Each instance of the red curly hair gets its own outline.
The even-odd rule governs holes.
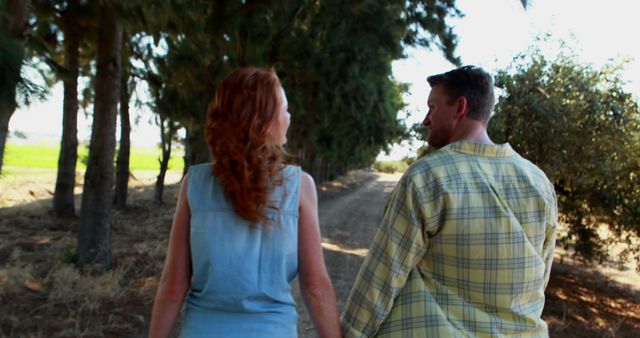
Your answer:
[[[205,134],[213,159],[212,173],[220,180],[226,195],[233,203],[236,213],[254,226],[258,224],[266,225],[270,223],[264,212],[264,208],[279,209],[270,203],[269,199],[272,188],[283,184],[283,160],[285,153],[282,146],[268,143],[269,129],[277,117],[282,101],[279,93],[281,84],[275,72],[252,67],[245,67],[236,70],[226,77],[218,86],[213,100],[208,107]]]

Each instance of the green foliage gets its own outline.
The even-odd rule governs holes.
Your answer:
[[[403,160],[399,161],[376,161],[373,166],[374,170],[385,173],[389,173],[404,172],[410,166]]]
[[[446,16],[458,14],[452,4],[418,1],[400,2],[396,1],[348,2],[335,0],[321,2],[306,6],[302,15],[293,23],[292,28],[280,37],[281,44],[273,60],[288,92],[292,116],[292,128],[290,132],[290,149],[300,160],[303,166],[321,181],[330,173],[340,173],[351,167],[363,166],[373,162],[379,151],[406,135],[405,127],[397,118],[397,112],[404,107],[401,94],[406,90],[406,85],[395,82],[392,77],[391,62],[402,57],[403,44],[417,44],[426,45],[439,41],[446,55],[455,62],[453,54],[455,37],[446,27]]]
[[[402,160],[407,166],[411,166],[418,158],[417,156],[405,156]]]
[[[600,224],[608,224],[614,236],[620,237],[625,230],[640,232],[640,114],[637,103],[631,94],[623,90],[620,75],[622,65],[608,66],[598,69],[577,62],[573,57],[561,54],[555,60],[547,60],[538,49],[533,49],[530,54],[517,57],[511,69],[499,71],[495,78],[496,85],[504,91],[495,110],[495,114],[489,126],[490,134],[496,142],[508,142],[521,154],[542,168],[555,185],[560,209],[570,227],[568,238],[560,239],[566,243],[572,243],[577,251],[588,258],[605,258],[604,246],[608,244],[595,233]]]
[[[402,94],[407,87],[392,78],[391,61],[404,57],[403,47],[416,45],[439,48],[451,62],[459,63],[455,50],[457,38],[446,20],[460,15],[453,0],[386,0],[366,2],[358,1],[244,1],[240,0],[208,1],[134,1],[113,1],[131,39],[131,73],[134,78],[146,81],[150,99],[146,104],[167,122],[169,133],[183,125],[187,130],[187,163],[196,163],[207,159],[202,130],[207,106],[219,81],[233,69],[247,65],[275,68],[282,79],[289,98],[293,122],[289,137],[289,148],[295,159],[320,180],[340,174],[351,168],[370,165],[380,151],[406,134],[406,128],[397,118],[397,112],[403,108]],[[28,50],[30,58],[35,57],[45,62],[58,77],[64,78],[70,75],[63,65],[65,27],[75,26],[79,32],[81,74],[89,76],[80,106],[86,107],[92,99],[93,64],[89,61],[96,55],[95,32],[100,3],[56,0],[47,2],[35,1],[33,9],[36,19]]]
[[[7,106],[15,106],[15,89],[17,84],[20,80],[19,76],[23,58],[21,46],[4,27],[0,27],[0,104]],[[5,14],[0,12],[0,18]]]
[[[405,127],[396,119],[397,112],[403,107],[402,94],[406,86],[392,80],[391,62],[402,57],[404,45],[438,46],[452,62],[458,62],[454,54],[456,37],[446,23],[446,19],[460,14],[455,8],[453,1],[391,0],[369,2],[332,0],[319,2],[281,1],[249,2],[233,0],[210,3],[197,1],[177,6],[169,2],[155,6],[153,10],[164,13],[165,21],[158,19],[159,31],[147,33],[154,36],[154,44],[165,45],[166,54],[152,52],[153,48],[139,49],[142,60],[149,61],[141,72],[148,78],[156,112],[170,115],[188,129],[188,153],[196,148],[204,120],[204,113],[217,83],[233,69],[246,65],[275,68],[280,76],[288,96],[292,115],[292,127],[289,133],[289,149],[296,159],[319,180],[340,174],[350,168],[369,165],[381,150],[404,135]]]
[[[63,256],[63,263],[66,264],[76,264],[77,262],[76,248],[72,246],[68,245],[64,247]]]
[[[304,166],[321,179],[330,172],[340,172],[350,165],[359,166],[371,163],[381,148],[402,134],[402,127],[395,118],[397,111],[402,108],[401,87],[390,78],[390,61],[401,56],[400,42],[402,31],[400,26],[394,31],[384,26],[393,26],[393,14],[384,11],[394,10],[399,15],[400,6],[364,5],[355,8],[345,2],[329,1],[310,8],[307,20],[301,21],[293,32],[298,38],[287,39],[278,56],[281,62],[278,66],[286,88],[292,97],[292,125],[290,145],[295,154],[299,155]],[[379,21],[369,20],[373,16],[378,17]]]
[[[416,157],[419,159],[437,150],[437,148],[428,146],[429,145],[425,145],[418,149],[417,152],[418,156]]]
[[[27,41],[26,37],[30,30],[21,22],[14,22],[14,20],[18,20],[22,15],[18,13],[10,13],[9,11],[14,10],[21,11],[25,4],[23,3],[18,6],[7,6],[3,0],[0,4],[0,107],[7,107],[13,114],[13,109],[19,106],[27,106],[36,101],[44,100],[48,94],[47,87],[32,80],[33,75],[39,75],[44,82],[48,82],[48,78],[46,74],[25,55],[25,45]]]

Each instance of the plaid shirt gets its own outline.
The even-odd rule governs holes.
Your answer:
[[[555,243],[557,223],[557,207],[554,187],[540,169],[520,156],[508,145],[484,145],[463,141],[446,146],[418,161],[408,169],[389,197],[383,220],[355,282],[342,316],[344,337],[488,337],[499,336],[548,337],[548,327],[541,317],[545,299],[544,293],[549,277]]]

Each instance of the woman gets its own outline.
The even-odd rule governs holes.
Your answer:
[[[205,131],[214,163],[192,166],[182,184],[173,222],[166,261],[154,303],[150,326],[150,337],[164,337],[169,335],[177,319],[184,300],[185,306],[181,335],[187,337],[296,337],[297,314],[291,291],[291,282],[298,274],[302,296],[320,337],[341,337],[334,291],[326,270],[322,253],[317,210],[317,195],[313,178],[298,167],[283,164],[284,146],[290,121],[286,95],[276,74],[271,71],[247,67],[235,71],[222,81],[208,110]]]

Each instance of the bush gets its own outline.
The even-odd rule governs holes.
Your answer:
[[[373,169],[379,172],[388,173],[404,172],[409,166],[405,161],[378,161],[373,164]]]
[[[569,225],[568,238],[558,238],[561,242],[570,243],[577,252],[587,259],[608,260],[606,247],[611,239],[621,241],[626,230],[640,235],[640,162],[640,109],[632,94],[625,91],[620,76],[621,66],[617,65],[594,69],[589,65],[581,64],[571,57],[561,55],[554,60],[549,60],[535,49],[531,54],[518,57],[513,69],[501,70],[496,77],[496,84],[504,93],[495,109],[495,115],[489,125],[489,133],[496,143],[508,142],[524,157],[539,165],[554,184],[558,198],[558,204],[564,222]],[[611,232],[606,239],[598,235],[599,224],[607,224]]]

